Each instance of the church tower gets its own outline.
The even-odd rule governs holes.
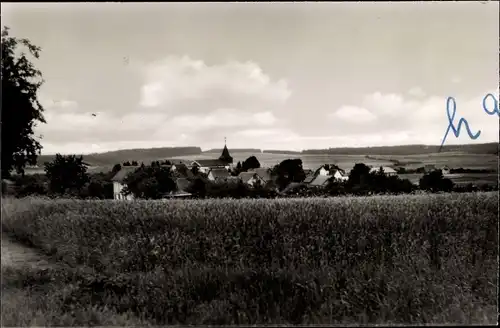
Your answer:
[[[226,138],[223,139],[225,139],[225,143],[224,148],[220,157],[219,156],[219,160],[223,161],[229,164],[231,164],[233,163],[233,159],[230,155],[228,149],[226,145]]]

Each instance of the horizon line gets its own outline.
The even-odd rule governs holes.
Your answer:
[[[319,148],[311,148],[298,150],[282,149],[265,149],[261,148],[241,147],[235,147],[232,149],[259,149],[261,152],[266,151],[271,151],[273,150],[283,152],[299,152],[315,150],[347,149],[377,148],[388,148],[418,146],[430,147],[434,147],[438,148],[442,146],[438,145],[420,144],[401,144],[399,145],[373,146],[361,146],[341,147]],[[61,152],[45,154],[41,153],[37,156],[50,156],[58,154],[65,155],[94,155],[129,150],[147,150],[167,148],[200,148],[202,152],[206,152],[212,150],[220,150],[217,148],[204,148],[197,146],[166,146],[164,147],[138,148],[124,148],[113,150],[109,150],[100,152],[82,153],[61,153]],[[449,147],[470,146],[477,146],[496,143],[500,145],[500,141],[490,141],[492,142],[474,143],[456,144],[448,145],[444,145],[443,148]],[[231,146],[227,148],[231,151]]]

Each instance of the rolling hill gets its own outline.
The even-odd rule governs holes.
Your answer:
[[[107,166],[134,160],[140,162],[148,163],[155,160],[177,157],[210,154],[220,154],[223,149],[211,149],[203,152],[200,147],[161,147],[163,148],[139,149],[128,149],[83,155],[85,161],[93,166]],[[374,155],[384,156],[411,155],[419,155],[434,154],[438,152],[440,146],[416,145],[405,145],[401,146],[373,147],[347,148],[311,149],[300,152],[283,150],[263,150],[262,153],[267,154],[276,154],[300,156],[301,155]],[[441,152],[446,153],[487,154],[492,155],[498,155],[498,143],[486,143],[482,144],[444,146]],[[229,149],[231,153],[261,153],[261,149],[248,149]],[[55,155],[43,155],[38,157],[37,165],[41,166],[48,161],[52,161]]]

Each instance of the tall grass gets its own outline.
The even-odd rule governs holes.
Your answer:
[[[332,199],[220,200],[139,201],[129,202],[22,199],[5,201],[2,206],[2,226],[5,231],[74,266],[83,266],[91,271],[87,289],[80,289],[78,296],[83,304],[105,304],[123,312],[132,310],[157,324],[174,323],[193,324],[316,323],[492,323],[496,321],[496,301],[498,238],[498,196],[494,193],[367,197]]]

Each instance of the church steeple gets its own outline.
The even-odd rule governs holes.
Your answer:
[[[233,163],[233,158],[230,156],[229,151],[226,144],[226,137],[224,137],[224,139],[225,143],[224,148],[220,157],[219,156],[219,160],[229,163]]]

